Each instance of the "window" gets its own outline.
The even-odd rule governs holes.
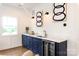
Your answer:
[[[16,17],[4,16],[2,18],[2,28],[3,32],[2,35],[16,35],[17,33],[17,21]]]

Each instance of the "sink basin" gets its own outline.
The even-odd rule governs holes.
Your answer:
[[[38,37],[47,38],[44,36],[36,36]]]

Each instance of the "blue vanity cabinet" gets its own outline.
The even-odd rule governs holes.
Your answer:
[[[39,54],[41,56],[67,56],[67,40],[60,42],[56,42],[48,40],[44,40],[41,38],[34,37],[26,35],[22,35],[22,43],[23,47],[24,47],[30,50],[36,54]]]

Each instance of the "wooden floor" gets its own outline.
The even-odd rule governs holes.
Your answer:
[[[22,56],[22,55],[26,50],[27,52],[27,49],[22,47],[18,47],[10,49],[9,49],[1,51],[0,50],[0,55],[7,56]]]

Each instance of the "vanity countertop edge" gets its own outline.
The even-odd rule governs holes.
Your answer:
[[[60,38],[56,37],[58,38],[55,37],[51,38],[40,37],[35,35],[32,35],[24,33],[21,35],[25,35],[37,38],[45,40],[48,40],[60,43],[60,42],[65,41],[68,39]]]

